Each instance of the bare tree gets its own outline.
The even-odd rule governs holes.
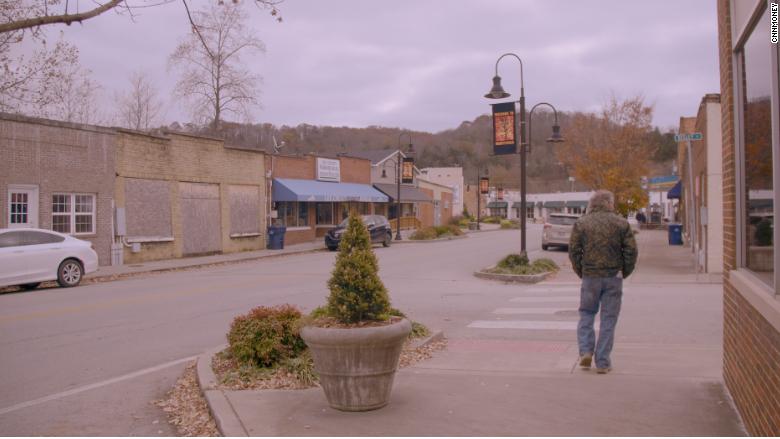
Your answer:
[[[64,71],[62,75],[52,84],[52,88],[46,91],[52,98],[47,104],[32,109],[32,113],[39,117],[50,118],[70,122],[90,124],[98,122],[99,108],[98,100],[101,86],[91,78],[91,71],[81,68],[77,64]]]
[[[0,0],[0,34],[10,32],[24,31],[25,29],[38,30],[43,26],[58,24],[64,24],[69,25],[75,22],[81,23],[86,20],[96,17],[110,10],[126,11],[132,14],[133,9],[141,7],[148,7],[149,5],[142,2],[133,2],[129,0],[111,0],[100,2],[93,0]],[[255,5],[269,10],[271,15],[281,21],[277,7],[281,0],[254,0]],[[151,6],[171,3],[177,0],[160,0]],[[222,5],[225,0],[212,0]],[[240,0],[232,0],[235,4]],[[88,7],[82,7],[84,3]]]
[[[258,98],[260,77],[243,67],[241,56],[264,51],[264,44],[245,27],[246,16],[240,4],[234,3],[221,6],[212,4],[208,10],[194,12],[192,19],[194,24],[192,33],[178,45],[169,60],[169,65],[182,71],[182,75],[177,84],[175,90],[177,97],[187,100],[191,105],[194,118],[209,122],[212,129],[217,130],[225,114],[230,114],[248,117],[254,107],[258,105]]]
[[[144,72],[139,71],[131,74],[129,78],[130,88],[126,93],[122,93],[117,96],[118,110],[118,116],[120,125],[137,130],[147,130],[152,126],[157,123],[162,107],[162,101],[159,100],[157,90]]]

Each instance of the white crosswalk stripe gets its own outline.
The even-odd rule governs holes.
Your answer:
[[[493,314],[506,315],[538,314],[555,314],[559,312],[566,311],[577,311],[577,307],[559,307],[555,308],[543,307],[536,308],[530,307],[525,307],[521,308],[499,308],[493,311]]]
[[[541,296],[537,297],[518,297],[510,299],[510,302],[521,303],[549,303],[566,302],[579,303],[579,296],[555,296],[551,297],[545,296]]]
[[[535,321],[513,320],[497,320],[493,321],[481,320],[477,320],[468,325],[469,328],[492,329],[514,329],[537,330],[577,330],[577,321]]]

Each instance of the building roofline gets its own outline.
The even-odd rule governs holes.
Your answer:
[[[16,122],[43,125],[55,127],[67,128],[85,131],[95,132],[103,134],[108,134],[115,135],[118,129],[114,128],[95,125],[61,121],[57,120],[33,117],[19,114],[0,112],[0,120],[4,120]]]

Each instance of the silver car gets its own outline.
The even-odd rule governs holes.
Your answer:
[[[542,249],[546,250],[551,246],[561,246],[568,247],[573,226],[580,217],[578,214],[551,213],[545,222],[542,235]]]

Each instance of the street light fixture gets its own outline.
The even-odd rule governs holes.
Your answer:
[[[397,193],[396,202],[397,210],[396,215],[397,223],[395,240],[399,241],[402,240],[401,233],[401,183],[401,169],[402,165],[401,158],[402,154],[401,149],[401,137],[405,134],[409,137],[408,152],[413,154],[413,147],[411,133],[405,132],[399,133],[397,157],[396,163],[397,169]]]
[[[521,255],[527,255],[526,236],[526,219],[527,215],[526,190],[526,152],[529,145],[526,141],[526,124],[525,103],[523,73],[523,63],[519,56],[513,53],[507,53],[500,56],[497,60],[495,66],[495,75],[493,78],[493,85],[490,91],[484,97],[490,99],[502,99],[512,96],[504,90],[501,84],[501,78],[498,74],[498,64],[504,57],[509,56],[516,58],[520,64],[520,80],[521,84],[519,101],[520,109],[519,119],[520,133],[521,177]],[[555,115],[555,123],[551,137],[547,140],[550,142],[559,142],[563,141],[557,119],[557,111],[553,108]],[[553,106],[546,103],[540,103],[533,107],[534,109],[539,105],[543,104]]]

